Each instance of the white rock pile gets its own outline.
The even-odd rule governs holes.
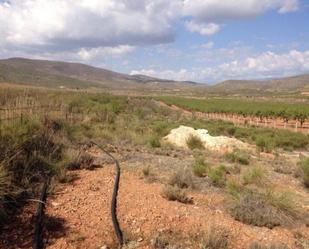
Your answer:
[[[195,129],[191,127],[183,126],[179,126],[181,127],[171,130],[167,136],[162,139],[162,143],[167,143],[175,146],[184,148],[188,148],[187,141],[193,136],[200,139],[205,149],[224,153],[226,152],[230,152],[236,149],[244,149],[248,148],[248,144],[245,143],[237,139],[224,136],[211,136],[206,129]]]

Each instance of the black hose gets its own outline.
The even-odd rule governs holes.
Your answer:
[[[120,165],[117,159],[115,158],[107,151],[95,142],[91,141],[91,143],[95,145],[99,148],[111,158],[112,158],[115,163],[116,169],[116,175],[115,179],[113,192],[112,197],[111,208],[111,212],[112,220],[115,232],[118,239],[119,244],[121,247],[124,243],[124,240],[122,231],[121,231],[119,223],[117,217],[117,197],[119,188],[120,176],[121,174]]]
[[[49,183],[49,177],[44,183],[42,189],[38,207],[36,214],[36,220],[34,236],[33,244],[32,248],[35,249],[42,249],[44,248],[43,237],[43,224],[45,212],[45,207],[47,196],[47,191]]]

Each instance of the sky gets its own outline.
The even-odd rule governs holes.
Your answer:
[[[233,0],[228,1],[208,0],[43,0],[0,0],[0,58],[20,57],[78,62],[129,74],[143,74],[166,79],[194,81],[204,83],[213,83],[231,79],[257,79],[274,78],[309,73],[309,0]]]

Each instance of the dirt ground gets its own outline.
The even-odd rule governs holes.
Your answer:
[[[295,244],[297,239],[295,233],[300,232],[309,236],[309,230],[305,226],[285,227],[277,227],[272,229],[250,226],[234,220],[225,210],[224,195],[217,191],[190,191],[189,196],[193,198],[194,203],[190,205],[166,200],[161,195],[163,184],[157,181],[151,183],[143,178],[140,171],[136,170],[136,167],[141,168],[132,161],[122,162],[122,173],[118,203],[118,217],[125,236],[130,242],[130,248],[152,248],[152,241],[158,233],[171,233],[173,238],[177,238],[176,244],[182,248],[199,248],[200,239],[211,225],[219,225],[228,231],[229,237],[229,248],[249,248],[249,244],[253,241],[257,241],[268,244],[280,242],[292,249],[297,248]],[[116,240],[112,225],[110,213],[110,206],[114,177],[114,168],[112,164],[106,164],[101,168],[91,171],[83,170],[77,172],[78,178],[73,184],[66,184],[58,186],[54,196],[48,199],[47,212],[49,216],[63,221],[62,231],[56,231],[57,237],[51,232],[47,248],[57,249],[72,248],[87,248],[92,249],[108,247],[109,248],[116,248]],[[156,156],[158,161],[163,160],[162,156]],[[149,162],[146,154],[145,163]],[[148,155],[148,159],[155,157]]]

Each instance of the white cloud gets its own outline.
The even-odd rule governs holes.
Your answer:
[[[285,13],[297,10],[299,6],[299,0],[237,0],[229,1],[207,0],[184,0],[184,15],[191,16],[198,20],[202,21],[213,22],[217,22],[233,20],[237,20],[245,18],[250,18],[264,13],[270,10],[276,10],[280,13]]]
[[[151,69],[150,70],[144,69],[130,72],[133,74],[142,74],[169,79],[180,80],[192,80],[200,82],[208,82],[219,81],[238,78],[239,79],[258,79],[270,77],[277,77],[293,75],[300,73],[304,73],[309,71],[309,51],[302,51],[292,50],[287,53],[279,54],[271,52],[266,52],[240,60],[233,60],[229,62],[210,67],[175,70],[168,70],[158,71]]]
[[[50,1],[44,0],[11,0],[7,1],[0,1],[0,46],[14,51],[19,49],[24,51],[37,52],[49,50],[65,51],[84,48],[111,47],[122,45],[129,45],[134,46],[160,44],[172,42],[175,38],[175,22],[181,22],[183,17],[190,18],[185,24],[189,30],[204,35],[210,35],[219,31],[221,24],[230,20],[237,20],[256,16],[271,10],[276,10],[280,13],[285,13],[297,10],[299,6],[299,0],[239,0],[229,1],[207,0],[92,0],[54,0]]]
[[[208,42],[204,44],[203,43],[200,47],[204,49],[210,49],[214,47],[214,42],[210,41],[211,42]]]
[[[219,31],[221,24],[232,21],[252,18],[271,10],[277,10],[281,14],[282,14],[298,10],[299,6],[299,0],[237,0],[229,1],[207,0],[184,0],[183,11],[183,15],[191,18],[192,20],[186,22],[186,26],[189,31],[199,33],[203,35],[212,35]]]
[[[41,47],[52,49],[63,50],[86,47],[90,48],[104,46],[111,47],[121,45],[132,45],[155,44],[170,42],[174,40],[174,33],[173,22],[179,15],[181,8],[181,2],[178,0],[171,1],[159,0],[140,0],[136,1],[122,0],[83,0],[79,1],[71,0],[55,0],[51,1],[41,0],[12,0],[8,2],[0,2],[0,46],[15,47],[32,50],[38,49]]]
[[[78,51],[77,54],[83,61],[88,61],[94,59],[95,57],[106,56],[120,56],[132,52],[135,48],[134,46],[124,45],[119,45],[121,46],[113,47],[105,47],[93,48],[89,49],[83,48]]]
[[[185,24],[187,29],[191,32],[196,32],[202,35],[207,36],[212,35],[216,33],[220,30],[220,26],[218,24],[212,23],[197,23],[194,21],[187,21]]]

